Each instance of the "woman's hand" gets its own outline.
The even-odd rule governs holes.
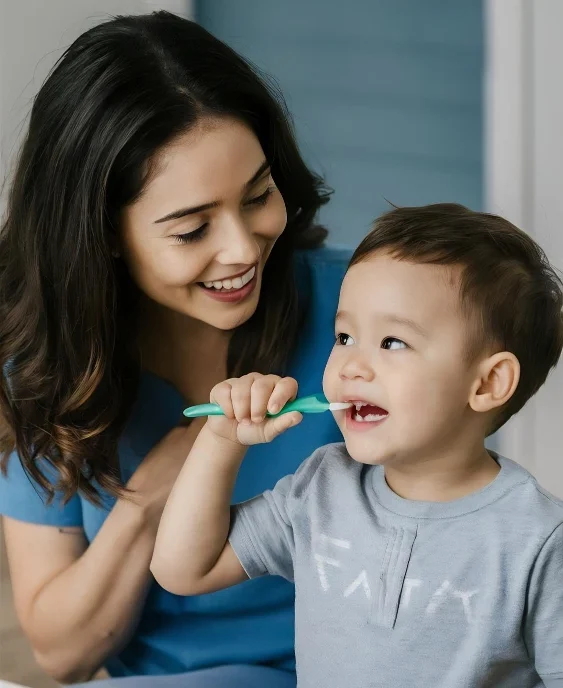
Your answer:
[[[217,436],[244,445],[251,445],[269,442],[291,427],[301,422],[303,416],[296,411],[273,418],[267,418],[265,413],[277,414],[284,405],[296,397],[298,389],[297,383],[293,378],[251,373],[240,378],[233,378],[219,384],[211,390],[210,401],[221,406],[225,416],[210,416],[207,421],[207,428]]]

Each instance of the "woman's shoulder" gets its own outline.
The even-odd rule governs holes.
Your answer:
[[[353,249],[339,246],[324,246],[316,249],[301,250],[296,253],[296,264],[299,269],[305,269],[315,272],[330,272],[342,279],[347,269],[353,253]]]
[[[82,525],[82,518],[80,498],[75,496],[65,503],[60,493],[56,492],[54,498],[49,503],[47,493],[26,471],[17,452],[13,451],[4,459],[5,471],[0,470],[0,515],[17,520],[44,525],[51,525],[61,527],[78,526]],[[38,468],[49,483],[54,486],[58,481],[58,473],[49,462],[43,460],[38,462]],[[14,367],[14,360],[8,360],[1,369],[7,387],[11,390],[10,375]]]
[[[33,478],[27,474],[16,452],[12,452],[8,459],[5,474],[0,473],[0,516],[5,516],[16,520],[45,525],[61,527],[77,527],[82,525],[82,507],[80,498],[77,494],[65,503],[60,493],[56,492],[53,500],[48,503],[47,494]],[[57,481],[57,472],[45,460],[40,463],[40,469],[46,479],[54,486]]]
[[[316,249],[304,250],[297,252],[295,260],[295,268],[297,284],[300,300],[308,311],[315,311],[324,310],[330,318],[334,317],[339,296],[341,285],[352,255],[352,250],[338,247],[323,247]]]
[[[300,303],[303,313],[297,344],[290,363],[290,373],[300,381],[300,387],[304,393],[316,393],[321,388],[322,374],[326,361],[334,343],[334,321],[338,306],[341,285],[353,251],[341,248],[324,247],[319,249],[300,251],[296,258],[296,276]]]

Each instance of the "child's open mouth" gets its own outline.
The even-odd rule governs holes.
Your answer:
[[[366,430],[382,423],[388,417],[389,413],[384,409],[378,406],[370,404],[364,401],[350,400],[353,405],[346,412],[346,417],[347,425],[350,429],[357,430]]]

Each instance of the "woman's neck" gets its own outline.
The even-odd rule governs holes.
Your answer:
[[[185,400],[191,403],[203,403],[209,401],[209,392],[214,385],[226,378],[227,370],[227,354],[231,333],[218,329],[207,324],[166,308],[147,299],[143,302],[140,312],[139,339],[142,368],[170,382],[181,393]]]

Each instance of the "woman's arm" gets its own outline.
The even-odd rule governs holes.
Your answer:
[[[102,665],[107,657],[117,653],[130,639],[137,625],[152,578],[149,569],[158,524],[166,499],[201,425],[195,423],[188,428],[176,428],[148,454],[128,485],[136,491],[131,499],[120,499],[108,516],[97,535],[89,546],[81,529],[62,529],[5,519],[5,534],[17,613],[23,628],[31,643],[37,660],[44,670],[56,679],[63,682],[86,680]]]

